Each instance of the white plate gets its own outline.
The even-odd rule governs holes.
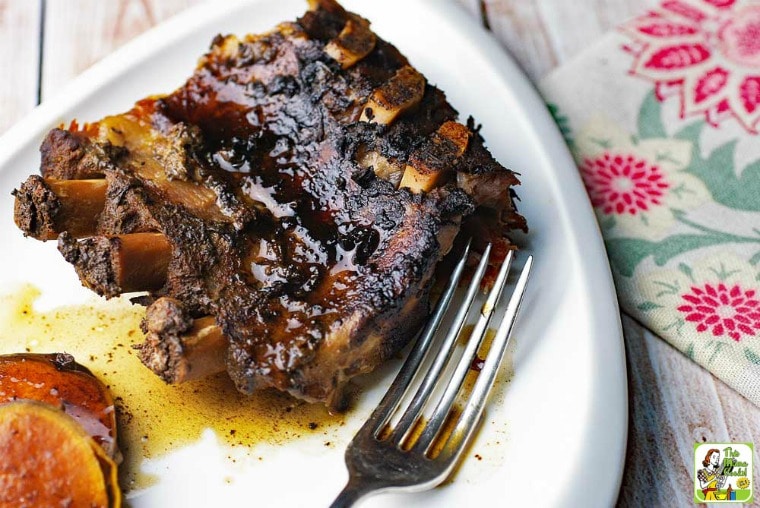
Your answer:
[[[346,0],[346,6],[371,19],[376,32],[396,45],[434,83],[439,84],[464,117],[471,114],[483,125],[483,134],[496,158],[522,174],[520,209],[532,227],[523,250],[536,254],[536,266],[515,333],[514,379],[505,390],[502,403],[490,408],[487,422],[452,485],[416,495],[383,495],[369,499],[366,506],[387,506],[410,503],[421,506],[474,506],[530,503],[543,506],[609,506],[615,502],[621,478],[626,441],[627,409],[625,361],[617,303],[600,234],[573,162],[542,102],[524,75],[496,43],[454,1],[414,0],[375,2]],[[37,109],[0,140],[0,288],[19,282],[31,282],[42,289],[46,304],[63,304],[85,295],[72,271],[51,246],[24,239],[13,223],[10,191],[39,167],[38,145],[48,129],[74,117],[83,122],[128,109],[135,100],[153,93],[172,90],[187,77],[215,34],[261,32],[303,13],[306,4],[303,0],[263,1],[203,4],[161,25],[108,57]],[[343,463],[343,449],[390,381],[389,374],[366,392],[330,449],[304,438],[280,447],[253,444],[254,455],[264,455],[266,460],[232,468],[212,435],[195,445],[171,454],[151,466],[162,475],[157,485],[129,501],[132,506],[326,506],[348,478]],[[492,460],[477,461],[471,456],[480,452]]]

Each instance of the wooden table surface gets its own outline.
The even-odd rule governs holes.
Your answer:
[[[624,315],[623,323],[628,361],[629,406],[630,410],[628,448],[624,478],[618,504],[626,506],[682,505],[691,504],[692,467],[692,446],[695,441],[760,441],[760,409],[752,404],[673,348]],[[89,66],[143,31],[202,0],[0,0],[0,132],[4,131],[41,101],[53,98],[62,86]],[[652,0],[458,0],[476,17],[491,30],[533,80],[537,80],[590,45],[609,29],[656,3]]]

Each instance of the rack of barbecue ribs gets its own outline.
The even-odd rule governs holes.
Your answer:
[[[472,119],[463,124],[446,98],[396,48],[371,32],[368,21],[329,0],[313,0],[304,16],[263,35],[217,36],[188,81],[173,93],[140,100],[130,111],[86,124],[53,129],[42,142],[40,175],[31,175],[15,192],[15,221],[24,234],[42,240],[57,239],[60,252],[71,263],[85,286],[106,297],[144,291],[146,341],[138,349],[143,363],[168,382],[176,383],[225,370],[242,393],[272,386],[302,399],[340,406],[342,389],[351,377],[370,371],[409,342],[426,319],[435,268],[457,239],[466,235],[510,249],[509,232],[526,226],[513,204],[516,176],[493,159]]]

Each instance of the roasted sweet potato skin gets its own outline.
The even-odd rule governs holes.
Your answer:
[[[118,457],[115,412],[112,398],[104,384],[84,367],[76,363],[72,356],[64,353],[44,354],[31,354],[26,353],[0,356],[0,404],[21,399],[33,400],[46,403],[62,410],[74,419],[103,449],[110,458]]]
[[[116,441],[116,425],[113,399],[104,384],[70,355],[64,353],[42,354],[21,353],[0,356],[0,466],[0,508],[14,506],[121,507],[121,494],[118,484],[116,459],[120,458]]]
[[[120,506],[119,490],[109,493],[109,475],[104,474],[100,461],[112,462],[103,451],[72,417],[48,404],[29,400],[20,400],[0,405],[0,499],[0,507],[86,507],[90,508]]]

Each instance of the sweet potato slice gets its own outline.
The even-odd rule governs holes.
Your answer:
[[[119,506],[120,498],[111,499],[107,478],[101,467],[101,460],[112,463],[102,450],[74,419],[63,412],[47,404],[33,401],[21,400],[0,405],[0,499],[0,506],[105,507]]]
[[[64,353],[50,354],[27,354],[0,355],[0,404],[20,399],[28,399],[43,402],[61,409],[73,418],[103,449],[109,457],[114,458],[118,453],[116,439],[116,423],[113,399],[103,383],[84,367],[76,363],[72,356]]]

